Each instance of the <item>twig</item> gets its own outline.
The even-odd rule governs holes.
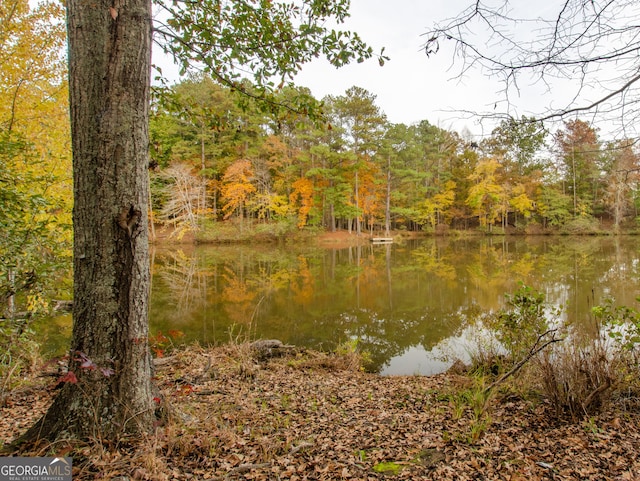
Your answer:
[[[0,407],[4,407],[5,403],[7,389],[6,389],[10,379],[14,372],[17,368],[19,363],[15,362],[7,374],[5,378],[1,388],[0,389]]]
[[[556,338],[555,337],[556,329],[551,329],[540,335],[527,355],[521,360],[511,369],[484,389],[482,393],[486,394],[490,392],[490,391],[520,370],[531,358],[551,344],[565,340]],[[552,335],[551,339],[539,346],[539,344],[543,338],[549,334]]]
[[[200,396],[204,396],[217,394],[224,395],[229,395],[229,392],[220,389],[217,389],[213,390],[208,390],[194,391],[193,395],[194,394]]]
[[[195,377],[193,381],[194,385],[200,382],[204,378],[211,368],[212,366],[212,361],[210,356],[207,356],[207,363],[205,367],[200,374]]]
[[[155,367],[159,367],[167,365],[176,362],[177,360],[176,356],[170,356],[168,357],[158,358],[154,358],[153,360],[153,364]]]
[[[588,408],[597,396],[605,391],[611,387],[611,380],[607,378],[604,383],[598,386],[595,390],[591,392],[582,404],[582,408],[586,415],[587,411],[588,413]]]
[[[303,442],[298,445],[292,448],[289,453],[291,455],[296,453],[301,450],[305,448],[312,447],[314,446],[314,444],[310,442]]]

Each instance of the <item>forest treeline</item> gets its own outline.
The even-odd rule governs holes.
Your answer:
[[[548,230],[576,233],[600,230],[603,221],[614,229],[634,229],[638,215],[638,149],[632,140],[608,141],[599,137],[597,128],[585,120],[570,120],[553,133],[526,119],[502,122],[485,140],[475,142],[470,135],[442,129],[426,120],[410,125],[389,123],[376,101],[375,94],[354,86],[341,95],[321,99],[323,115],[285,106],[315,105],[310,91],[302,87],[284,87],[276,92],[274,104],[251,97],[251,86],[246,84],[243,93],[222,86],[207,76],[191,77],[176,84],[155,86],[150,125],[152,162],[150,170],[153,221],[175,227],[178,234],[229,224],[241,228],[257,224],[277,233],[294,232],[301,228],[342,229],[365,233],[399,229],[432,232],[469,228],[498,232],[508,230],[533,233]],[[52,290],[68,291],[55,272],[68,272],[71,258],[73,186],[65,45],[64,7],[50,2],[31,7],[26,0],[1,4],[0,74],[0,303],[12,311],[47,309]]]
[[[211,221],[232,220],[241,227],[248,221],[292,227],[316,226],[329,230],[344,229],[360,233],[404,229],[430,232],[474,228],[490,232],[518,231],[527,234],[553,230],[571,233],[595,232],[606,226],[615,230],[634,227],[638,212],[639,151],[632,140],[607,141],[600,138],[596,127],[581,119],[566,121],[554,133],[528,118],[502,121],[483,141],[474,141],[471,135],[442,129],[426,120],[410,125],[390,123],[376,102],[375,94],[354,85],[342,95],[322,98],[323,117],[312,119],[288,109],[261,107],[245,95],[230,90],[203,76],[185,80],[173,86],[157,89],[151,121],[153,210],[156,221],[173,225],[181,232],[200,229]],[[293,98],[312,95],[307,88],[284,88],[278,93],[283,105],[294,103]]]

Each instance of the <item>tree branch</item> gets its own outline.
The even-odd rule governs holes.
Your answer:
[[[622,86],[616,90],[611,92],[605,96],[589,105],[587,105],[580,107],[569,108],[560,112],[554,113],[539,118],[536,120],[542,121],[565,117],[570,114],[581,112],[590,111],[614,97],[622,94],[629,89],[632,85],[640,80],[640,74],[638,74]]]
[[[482,393],[487,394],[497,386],[516,373],[533,357],[550,345],[554,343],[563,341],[565,339],[561,339],[554,337],[558,329],[551,329],[538,336],[538,338],[529,352],[524,358],[514,365],[514,367],[484,389]],[[552,338],[540,345],[540,342],[550,333]]]
[[[428,39],[423,47],[428,57],[438,52],[444,40],[452,41],[454,62],[459,62],[460,68],[456,78],[461,78],[476,68],[503,82],[504,88],[500,94],[508,112],[514,108],[513,91],[521,97],[522,79],[547,86],[547,91],[552,93],[556,79],[571,83],[571,91],[566,97],[566,107],[557,108],[551,106],[533,115],[540,120],[553,120],[571,115],[589,112],[605,120],[612,120],[625,127],[637,129],[636,119],[640,116],[640,109],[635,108],[637,83],[640,78],[640,26],[635,20],[640,13],[637,3],[629,0],[563,0],[558,6],[557,14],[546,18],[529,16],[527,10],[519,17],[516,2],[504,0],[495,6],[486,5],[480,0],[476,0],[457,16],[434,26],[426,35]],[[593,102],[587,95],[597,98]],[[495,115],[482,115],[489,119]]]

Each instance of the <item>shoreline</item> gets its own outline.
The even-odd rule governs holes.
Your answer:
[[[490,238],[511,237],[519,238],[526,237],[559,237],[576,236],[597,237],[620,236],[635,236],[640,235],[640,231],[636,229],[626,229],[615,232],[604,227],[598,230],[579,232],[565,232],[558,229],[539,230],[530,232],[514,229],[503,231],[486,232],[479,229],[458,230],[452,229],[446,229],[433,232],[399,230],[391,231],[388,235],[383,232],[363,232],[358,236],[354,231],[340,230],[333,231],[313,230],[289,231],[279,234],[254,230],[247,230],[240,232],[231,225],[220,222],[217,231],[204,230],[197,232],[191,231],[187,232],[175,230],[167,226],[157,226],[153,231],[156,237],[150,240],[150,244],[155,246],[174,245],[209,245],[239,243],[267,244],[282,243],[310,242],[325,246],[339,245],[344,247],[369,244],[373,238],[380,237],[391,238],[395,242],[413,239],[425,239],[434,238],[457,239],[486,237]]]

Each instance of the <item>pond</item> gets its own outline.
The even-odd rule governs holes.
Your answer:
[[[431,374],[447,369],[452,354],[464,357],[469,328],[481,313],[493,312],[505,306],[506,294],[512,293],[523,283],[543,293],[550,304],[562,307],[564,316],[587,329],[591,320],[590,309],[608,297],[614,297],[617,304],[635,305],[638,294],[640,237],[488,237],[464,239],[431,238],[384,245],[368,245],[337,249],[302,246],[203,246],[178,249],[154,249],[153,254],[153,277],[150,319],[152,334],[181,332],[184,336],[181,341],[197,341],[204,345],[261,338],[275,338],[289,344],[329,350],[340,343],[357,340],[359,347],[370,352],[374,369],[384,374]],[[63,337],[70,321],[61,316],[44,328],[53,339]]]

